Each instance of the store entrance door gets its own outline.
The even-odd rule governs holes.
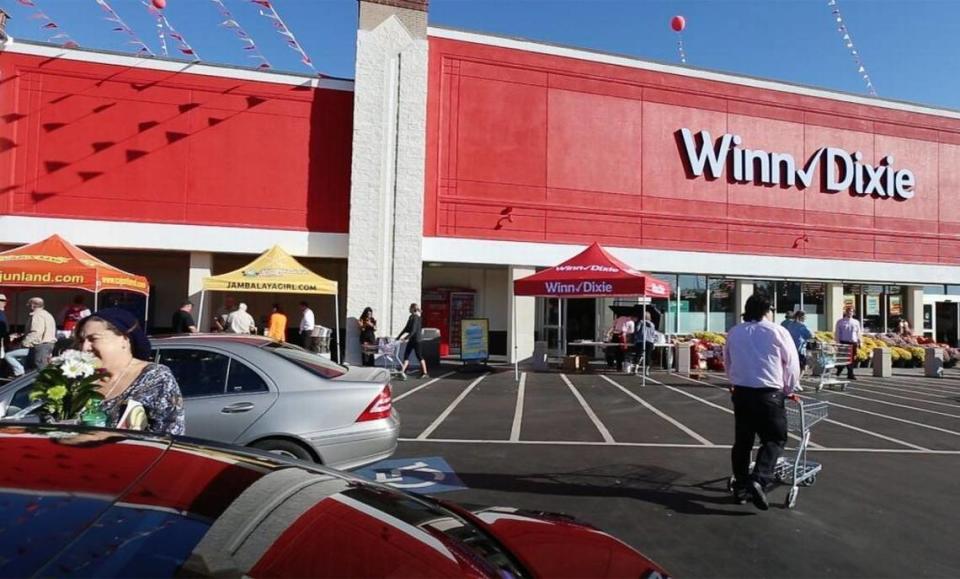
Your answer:
[[[935,330],[936,332],[936,341],[939,343],[945,343],[953,346],[957,346],[958,340],[958,302],[936,302],[935,312],[936,320]]]
[[[547,354],[551,357],[558,357],[563,355],[563,317],[562,319],[563,302],[558,298],[543,298],[540,300],[542,305],[541,316],[542,338],[547,344]]]
[[[567,344],[579,340],[592,341],[596,339],[596,300],[592,298],[566,299],[566,329],[565,336]],[[595,349],[591,346],[571,349],[568,345],[567,354],[580,354],[593,355]]]

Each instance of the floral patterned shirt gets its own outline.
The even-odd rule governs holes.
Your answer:
[[[148,424],[146,431],[156,434],[184,434],[185,426],[182,395],[174,375],[167,366],[151,363],[144,367],[140,374],[122,394],[103,402],[102,407],[107,416],[107,427],[115,428],[123,413],[127,400],[132,399],[143,405],[147,415]]]

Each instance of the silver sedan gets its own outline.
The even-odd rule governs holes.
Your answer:
[[[395,452],[399,431],[399,416],[392,406],[389,374],[385,369],[343,366],[296,347],[276,342],[264,337],[212,334],[175,336],[151,339],[156,361],[169,367],[177,378],[185,401],[186,435],[270,451],[342,469],[352,469],[387,458]],[[6,416],[28,405],[27,396],[35,374],[30,373],[0,388],[0,407],[6,408]]]

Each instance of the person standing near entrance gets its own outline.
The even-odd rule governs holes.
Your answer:
[[[37,370],[41,370],[48,364],[51,357],[57,340],[56,333],[56,323],[53,316],[44,308],[43,298],[35,297],[29,299],[27,303],[30,312],[27,333],[22,336],[14,334],[10,336],[11,340],[22,338],[21,348],[7,353],[4,358],[12,369],[15,377],[23,375],[25,371],[23,361],[28,360],[30,365]]]
[[[785,320],[782,324],[790,334],[797,348],[801,374],[802,374],[806,366],[806,342],[814,338],[812,332],[805,326],[805,312],[799,310],[794,313],[792,319]],[[797,391],[803,391],[798,385]]]
[[[236,310],[228,315],[226,322],[226,330],[228,333],[241,334],[252,334],[256,333],[256,327],[254,318],[247,312],[247,305],[241,301],[238,305]]]
[[[375,353],[370,351],[377,345],[376,331],[377,329],[377,321],[373,315],[373,311],[371,307],[366,307],[358,320],[359,332],[359,339],[361,347],[362,361],[363,366],[375,366]]]
[[[615,353],[616,367],[618,372],[622,372],[624,364],[625,354],[629,344],[633,343],[633,335],[635,331],[635,323],[632,317],[625,315],[621,315],[615,319],[611,335],[611,341],[615,343]]]
[[[9,335],[9,328],[8,321],[6,317],[5,310],[7,299],[4,294],[0,293],[0,358],[5,357],[5,350],[4,350],[6,341]]]
[[[403,362],[401,370],[401,379],[406,380],[406,371],[409,361],[409,355],[413,350],[420,362],[422,374],[420,378],[429,378],[426,363],[422,355],[420,340],[421,336],[422,324],[421,311],[417,303],[412,303],[409,309],[410,315],[406,324],[401,333],[397,336],[397,340],[402,340],[406,335],[407,341],[403,351]]]
[[[198,329],[195,321],[192,315],[193,304],[188,301],[184,301],[176,312],[172,315],[172,330],[174,334],[193,333],[197,333]]]
[[[647,374],[649,374],[657,339],[657,331],[656,327],[652,321],[650,312],[644,312],[643,317],[643,321],[638,321],[634,334],[635,346],[635,361],[638,366],[639,372],[641,360],[640,357],[644,357],[642,366]]]
[[[272,307],[272,311],[268,320],[268,327],[267,336],[279,342],[286,342],[286,337],[287,317],[279,303],[275,303]]]
[[[836,322],[835,329],[835,338],[839,343],[853,346],[851,349],[850,363],[846,366],[848,380],[855,381],[854,367],[857,357],[858,350],[862,332],[860,322],[853,317],[854,311],[852,307],[848,307],[844,310],[843,317]],[[836,375],[840,375],[844,366],[838,364]]]
[[[301,301],[299,305],[301,312],[301,319],[299,325],[300,346],[305,349],[313,352],[313,333],[316,325],[314,312],[309,307],[307,301]]]
[[[759,294],[752,294],[745,304],[744,322],[729,330],[724,351],[727,376],[730,380],[735,419],[735,439],[731,454],[735,497],[741,504],[749,496],[758,509],[767,510],[769,506],[765,490],[773,481],[773,471],[787,441],[787,427],[785,400],[799,384],[799,361],[796,348],[787,330],[771,322],[772,310],[769,299]],[[749,469],[752,448],[757,435],[760,439],[760,447],[752,474]]]

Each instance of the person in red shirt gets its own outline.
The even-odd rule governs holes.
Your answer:
[[[77,294],[74,298],[73,303],[65,308],[61,316],[62,337],[71,337],[76,327],[81,320],[91,315],[91,311],[87,307],[84,302],[84,296]]]

